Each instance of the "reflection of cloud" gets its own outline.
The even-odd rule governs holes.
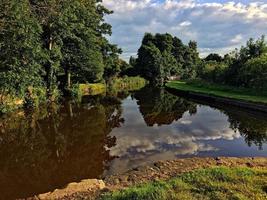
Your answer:
[[[186,120],[180,120],[180,123],[183,124],[188,125],[192,123],[192,121]]]
[[[115,162],[127,162],[123,164],[131,166],[143,164],[150,161],[166,159],[174,159],[178,156],[187,156],[199,154],[201,152],[217,151],[218,148],[208,143],[212,141],[223,139],[226,140],[233,140],[240,137],[240,134],[229,128],[229,124],[226,116],[215,110],[205,106],[198,107],[198,113],[192,116],[187,111],[184,115],[183,118],[172,124],[168,125],[149,127],[145,124],[136,104],[127,108],[122,115],[125,120],[125,124],[119,129],[113,130],[112,135],[117,137],[117,145],[111,148],[110,151],[111,156],[116,156],[121,157],[114,161],[113,165],[122,165]],[[129,100],[124,101],[124,105],[129,105]]]

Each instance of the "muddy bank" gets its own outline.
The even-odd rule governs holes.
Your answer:
[[[147,166],[136,168],[129,171],[123,174],[114,175],[106,177],[104,180],[85,180],[78,183],[71,183],[64,189],[56,190],[52,192],[44,194],[38,195],[32,198],[28,198],[28,200],[35,200],[40,199],[44,200],[53,199],[60,200],[83,199],[91,200],[95,199],[99,199],[102,193],[121,189],[126,188],[130,186],[136,185],[157,180],[167,180],[171,178],[175,177],[179,174],[202,168],[208,168],[216,166],[237,167],[262,168],[267,168],[267,158],[225,158],[197,158],[179,159],[171,161],[162,161],[153,163]]]

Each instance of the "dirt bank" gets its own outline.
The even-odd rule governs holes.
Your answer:
[[[190,158],[186,159],[179,159],[171,161],[162,161],[154,163],[148,166],[136,168],[129,171],[123,174],[114,175],[107,177],[103,180],[96,180],[92,181],[88,180],[77,183],[70,183],[66,189],[56,190],[50,193],[39,195],[33,198],[28,199],[58,199],[62,200],[77,199],[98,199],[101,193],[111,191],[117,190],[142,183],[158,180],[167,180],[176,176],[179,174],[197,169],[204,168],[209,168],[215,166],[239,167],[260,168],[267,168],[267,158]]]

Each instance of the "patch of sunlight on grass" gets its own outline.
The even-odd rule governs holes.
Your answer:
[[[255,102],[262,103],[267,103],[267,91],[263,90],[259,91],[259,90],[243,88],[239,88],[223,85],[214,84],[201,81],[192,81],[188,82],[182,81],[174,81],[167,83],[167,87],[175,89],[184,91],[188,91],[205,94],[214,96],[230,98],[240,100]]]
[[[101,200],[186,200],[211,200],[215,199],[222,200],[245,200],[252,199],[263,200],[267,199],[266,186],[267,188],[267,170],[259,170],[247,168],[237,168],[215,167],[216,168],[202,169],[182,174],[175,178],[168,181],[161,181],[149,183],[133,187],[123,190],[105,194],[101,198]]]

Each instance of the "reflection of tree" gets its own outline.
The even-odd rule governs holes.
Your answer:
[[[140,107],[140,111],[144,117],[144,119],[148,126],[152,126],[155,124],[162,125],[166,124],[170,124],[174,121],[176,121],[182,117],[185,112],[189,111],[190,114],[195,114],[197,110],[196,104],[195,104],[177,96],[171,94],[164,90],[165,89],[159,88],[146,87],[136,92],[134,96],[138,101]]]
[[[238,111],[228,110],[224,110],[226,111],[222,111],[230,118],[228,120],[230,123],[231,128],[239,131],[241,135],[245,138],[245,140],[250,147],[253,143],[261,149],[262,149],[262,145],[267,142],[267,118],[265,117],[259,117],[262,116],[262,113],[258,113],[258,114],[257,118],[255,114],[251,114]]]
[[[108,162],[112,159],[106,146],[110,147],[115,145],[116,139],[108,136],[112,129],[119,126],[123,121],[121,117],[122,111],[120,102],[117,98],[99,97],[93,99],[89,99],[86,104],[74,105],[67,102],[61,106],[57,106],[41,109],[37,112],[28,113],[25,117],[16,115],[0,120],[0,125],[1,129],[0,136],[0,188],[1,198],[9,199],[23,196],[27,196],[48,191],[63,186],[69,182],[78,181],[85,178],[95,178],[103,174]]]

